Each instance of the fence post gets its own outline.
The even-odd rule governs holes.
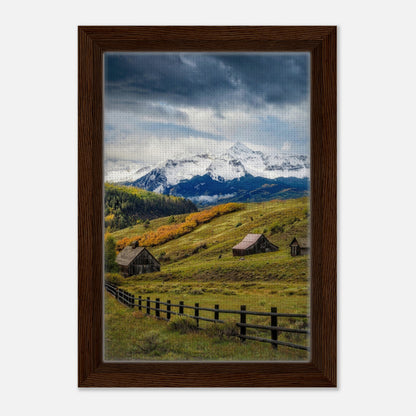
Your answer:
[[[133,293],[131,296],[131,307],[134,308],[135,304],[135,296]]]
[[[215,320],[219,320],[219,305],[215,305],[214,307],[215,311],[214,314],[214,318]]]
[[[156,298],[156,317],[159,318],[160,316],[160,298]]]
[[[150,297],[147,297],[146,306],[146,314],[149,315],[150,315]]]
[[[171,301],[169,300],[167,300],[167,320],[170,320],[171,316],[171,312],[170,314],[171,308]]]
[[[119,300],[119,289],[117,286],[116,291],[116,299]]]
[[[184,306],[184,301],[180,301],[179,304],[180,304],[179,309],[179,314],[183,314],[184,313],[184,309],[183,304]]]
[[[246,325],[246,312],[245,314],[246,309],[246,305],[241,305],[240,308],[241,312],[240,313],[240,324],[244,324],[241,326],[240,327],[240,336],[245,336],[246,334],[246,328],[244,325],[245,323]],[[240,338],[243,343],[245,340],[245,338]]]
[[[138,308],[140,312],[142,309],[142,297],[140,296],[138,296]]]
[[[195,303],[195,309],[196,307],[195,311],[196,323],[197,327],[199,327],[199,303]]]
[[[278,331],[273,329],[271,331],[271,339],[275,341],[279,340],[278,339]],[[277,316],[271,315],[271,326],[273,327],[277,327]],[[277,308],[275,307],[271,307],[271,313],[273,314],[277,313]],[[272,342],[272,347],[275,349],[277,349],[278,345],[273,343]]]

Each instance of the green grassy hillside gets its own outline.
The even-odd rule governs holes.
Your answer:
[[[308,257],[290,257],[289,244],[294,236],[306,237],[308,233],[309,215],[309,201],[307,197],[298,199],[282,201],[270,201],[262,203],[254,203],[244,204],[244,209],[215,218],[208,223],[200,225],[190,233],[156,247],[149,248],[153,255],[160,260],[162,265],[161,272],[145,276],[132,277],[127,280],[131,281],[143,279],[191,279],[202,280],[221,279],[242,281],[243,280],[306,280],[308,272]],[[269,240],[280,248],[278,252],[260,254],[244,257],[244,260],[232,256],[232,247],[242,240],[249,233],[264,233]],[[148,229],[141,224],[112,233],[116,240],[141,234],[148,230],[156,230],[160,226],[168,224],[170,218],[160,218],[150,222]],[[176,216],[175,221],[183,221],[184,216]]]
[[[268,311],[273,305],[282,313],[309,313],[309,256],[291,257],[289,244],[294,237],[307,237],[309,224],[309,199],[305,197],[300,199],[244,204],[243,209],[214,218],[210,222],[199,225],[189,233],[160,245],[148,248],[161,263],[161,271],[124,278],[115,277],[121,287],[136,295],[177,303],[182,300],[187,306],[198,302],[201,307],[212,307],[218,303],[222,309],[239,309],[241,305],[247,305],[247,310]],[[200,324],[208,330],[181,336],[167,327],[165,323],[130,310],[119,304],[112,305],[106,314],[106,359],[174,359],[239,359],[303,360],[307,357],[306,353],[288,349],[279,349],[277,354],[270,346],[255,342],[247,342],[244,347],[237,339],[206,335],[213,331],[207,323]],[[248,233],[263,233],[273,243],[279,247],[279,251],[242,257],[232,257],[232,247],[242,240]],[[116,240],[133,237],[171,223],[172,219],[168,217],[152,220],[146,229],[142,223],[111,233]],[[147,342],[146,338],[157,339],[156,345],[170,345],[166,350],[159,351],[158,347],[146,354],[138,343]],[[306,345],[308,341],[302,334],[280,334],[279,339]],[[249,323],[268,324],[262,317],[251,317]],[[305,322],[286,322],[282,319],[279,324],[290,326],[305,325]],[[127,335],[124,329],[133,325],[136,332],[132,335]],[[183,222],[187,214],[175,216],[175,221]],[[231,320],[237,317],[224,315],[221,319]],[[201,316],[212,317],[210,312],[201,312]],[[116,342],[117,337],[123,340],[121,346]],[[178,341],[189,344],[180,346]],[[261,336],[260,332],[252,335]]]
[[[237,360],[241,361],[248,360],[252,361],[259,360],[273,361],[277,360],[294,361],[307,359],[307,352],[283,346],[273,350],[268,344],[248,341],[244,343],[240,342],[238,338],[232,335],[236,325],[230,324],[223,325],[209,324],[204,324],[204,330],[198,332],[190,325],[179,330],[173,326],[179,319],[173,319],[173,324],[147,316],[136,308],[134,311],[118,303],[113,297],[106,293],[105,300],[105,312],[106,324],[104,354],[105,360],[156,360],[165,361],[178,360],[182,361],[203,360],[228,361]],[[303,342],[300,336],[297,340],[292,337],[291,341]],[[288,340],[281,335],[280,339]]]

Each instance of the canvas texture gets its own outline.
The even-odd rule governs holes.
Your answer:
[[[310,296],[310,57],[308,53],[105,53],[104,58],[104,209],[105,240],[104,361],[309,361],[310,323],[309,310]]]

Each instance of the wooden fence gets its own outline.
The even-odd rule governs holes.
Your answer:
[[[202,307],[196,302],[194,306],[186,305],[180,300],[178,304],[172,303],[168,299],[165,303],[158,298],[152,300],[148,297],[136,296],[108,282],[105,282],[105,289],[117,299],[121,303],[131,308],[137,307],[139,311],[142,311],[148,315],[154,312],[155,317],[159,319],[170,320],[173,314],[194,319],[198,328],[201,321],[220,323],[225,323],[225,321],[220,319],[220,314],[225,314],[238,315],[240,320],[236,324],[239,329],[239,334],[237,335],[242,341],[249,340],[270,343],[274,349],[279,345],[309,351],[309,347],[289,342],[278,340],[279,333],[283,332],[310,335],[309,329],[290,328],[284,327],[278,325],[278,318],[309,319],[309,316],[305,314],[298,314],[278,313],[276,307],[271,307],[271,312],[266,312],[250,311],[246,310],[246,305],[241,305],[240,310],[220,309],[218,304],[212,308]],[[253,324],[247,323],[247,316],[260,316],[269,318],[270,325]],[[247,328],[268,332],[270,333],[270,338],[247,335]],[[200,311],[213,313],[213,318],[204,317],[200,315]],[[185,313],[185,310],[190,310],[194,313]]]

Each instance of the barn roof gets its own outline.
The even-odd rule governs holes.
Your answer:
[[[144,250],[145,250],[145,247],[137,247],[127,246],[119,253],[116,259],[117,264],[118,264],[122,266],[129,266],[132,261]]]
[[[256,243],[263,234],[247,234],[245,238],[239,243],[235,246],[234,245],[233,249],[238,249],[242,250],[247,249]]]
[[[295,237],[290,244],[290,246],[296,241],[301,248],[310,248],[310,243],[308,238],[299,238]]]

